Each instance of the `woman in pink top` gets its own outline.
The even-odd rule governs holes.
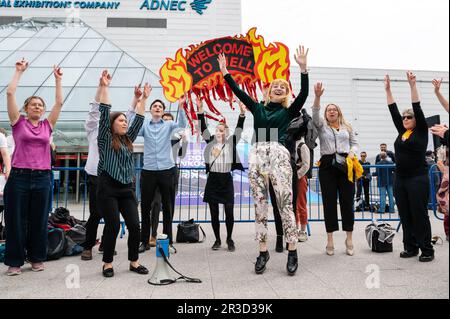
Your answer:
[[[21,77],[28,67],[28,62],[23,59],[16,63],[16,70],[12,80],[7,89],[7,108],[15,144],[15,148],[12,158],[12,169],[5,187],[5,217],[7,237],[5,256],[5,265],[9,266],[7,275],[12,276],[21,274],[21,268],[24,264],[25,257],[31,262],[32,270],[37,272],[45,270],[43,262],[47,259],[47,227],[51,186],[51,162],[50,139],[53,129],[60,114],[63,102],[62,89],[62,73],[60,68],[54,67],[53,72],[56,84],[56,100],[48,119],[42,120],[46,107],[44,100],[36,95],[25,100],[23,110],[26,115],[21,115],[15,97],[15,93]]]

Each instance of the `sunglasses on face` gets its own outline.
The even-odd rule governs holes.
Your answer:
[[[404,116],[402,117],[403,121],[407,120],[411,120],[415,118],[412,116]]]

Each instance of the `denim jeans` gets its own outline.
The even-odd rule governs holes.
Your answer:
[[[389,213],[395,213],[394,206],[393,185],[387,185],[387,186],[381,187],[379,188],[380,192],[380,207],[379,211],[380,213],[384,213],[385,212],[386,204],[386,192],[389,198]]]
[[[17,169],[13,168],[6,184],[4,193],[5,201],[5,212],[6,234],[7,238],[5,256],[5,265],[13,267],[19,267],[23,266],[26,258],[32,263],[44,262],[47,258],[47,243],[49,207],[49,201],[51,186],[51,171],[37,171],[25,169]]]

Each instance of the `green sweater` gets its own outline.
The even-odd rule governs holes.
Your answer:
[[[309,79],[308,74],[301,74],[301,92],[289,108],[285,108],[280,104],[271,102],[266,106],[253,100],[249,95],[240,89],[230,74],[227,74],[224,78],[234,93],[246,106],[253,115],[254,117],[254,127],[255,133],[254,142],[278,142],[285,146],[287,135],[287,129],[291,121],[295,118],[300,116],[300,112],[304,105],[307,99],[309,91]]]

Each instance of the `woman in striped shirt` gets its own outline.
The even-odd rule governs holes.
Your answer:
[[[112,79],[108,72],[103,72],[101,79],[99,136],[98,135],[99,154],[98,177],[99,175],[97,196],[99,205],[99,209],[102,213],[105,221],[104,238],[103,277],[114,277],[114,272],[112,264],[117,235],[120,229],[120,220],[119,211],[122,215],[129,231],[128,246],[128,258],[130,262],[130,271],[143,275],[148,274],[148,270],[138,263],[138,251],[140,239],[139,218],[136,198],[133,186],[134,169],[133,150],[133,144],[143,124],[144,119],[145,105],[152,89],[148,84],[145,85],[143,97],[138,104],[136,117],[130,128],[124,113],[110,113],[111,106],[109,100],[108,88]]]
[[[221,247],[219,213],[219,204],[223,204],[225,208],[227,235],[227,245],[230,252],[235,252],[235,245],[232,239],[232,234],[234,223],[234,189],[233,178],[231,172],[235,170],[244,170],[237,153],[236,146],[240,141],[245,119],[245,106],[241,103],[239,104],[240,110],[240,115],[234,135],[229,136],[229,127],[224,123],[220,123],[216,129],[216,134],[212,136],[207,128],[205,118],[202,101],[197,99],[198,111],[198,117],[200,121],[202,135],[208,145],[205,150],[206,169],[208,174],[207,183],[205,188],[204,201],[209,204],[213,229],[216,239],[212,249],[217,251]]]

